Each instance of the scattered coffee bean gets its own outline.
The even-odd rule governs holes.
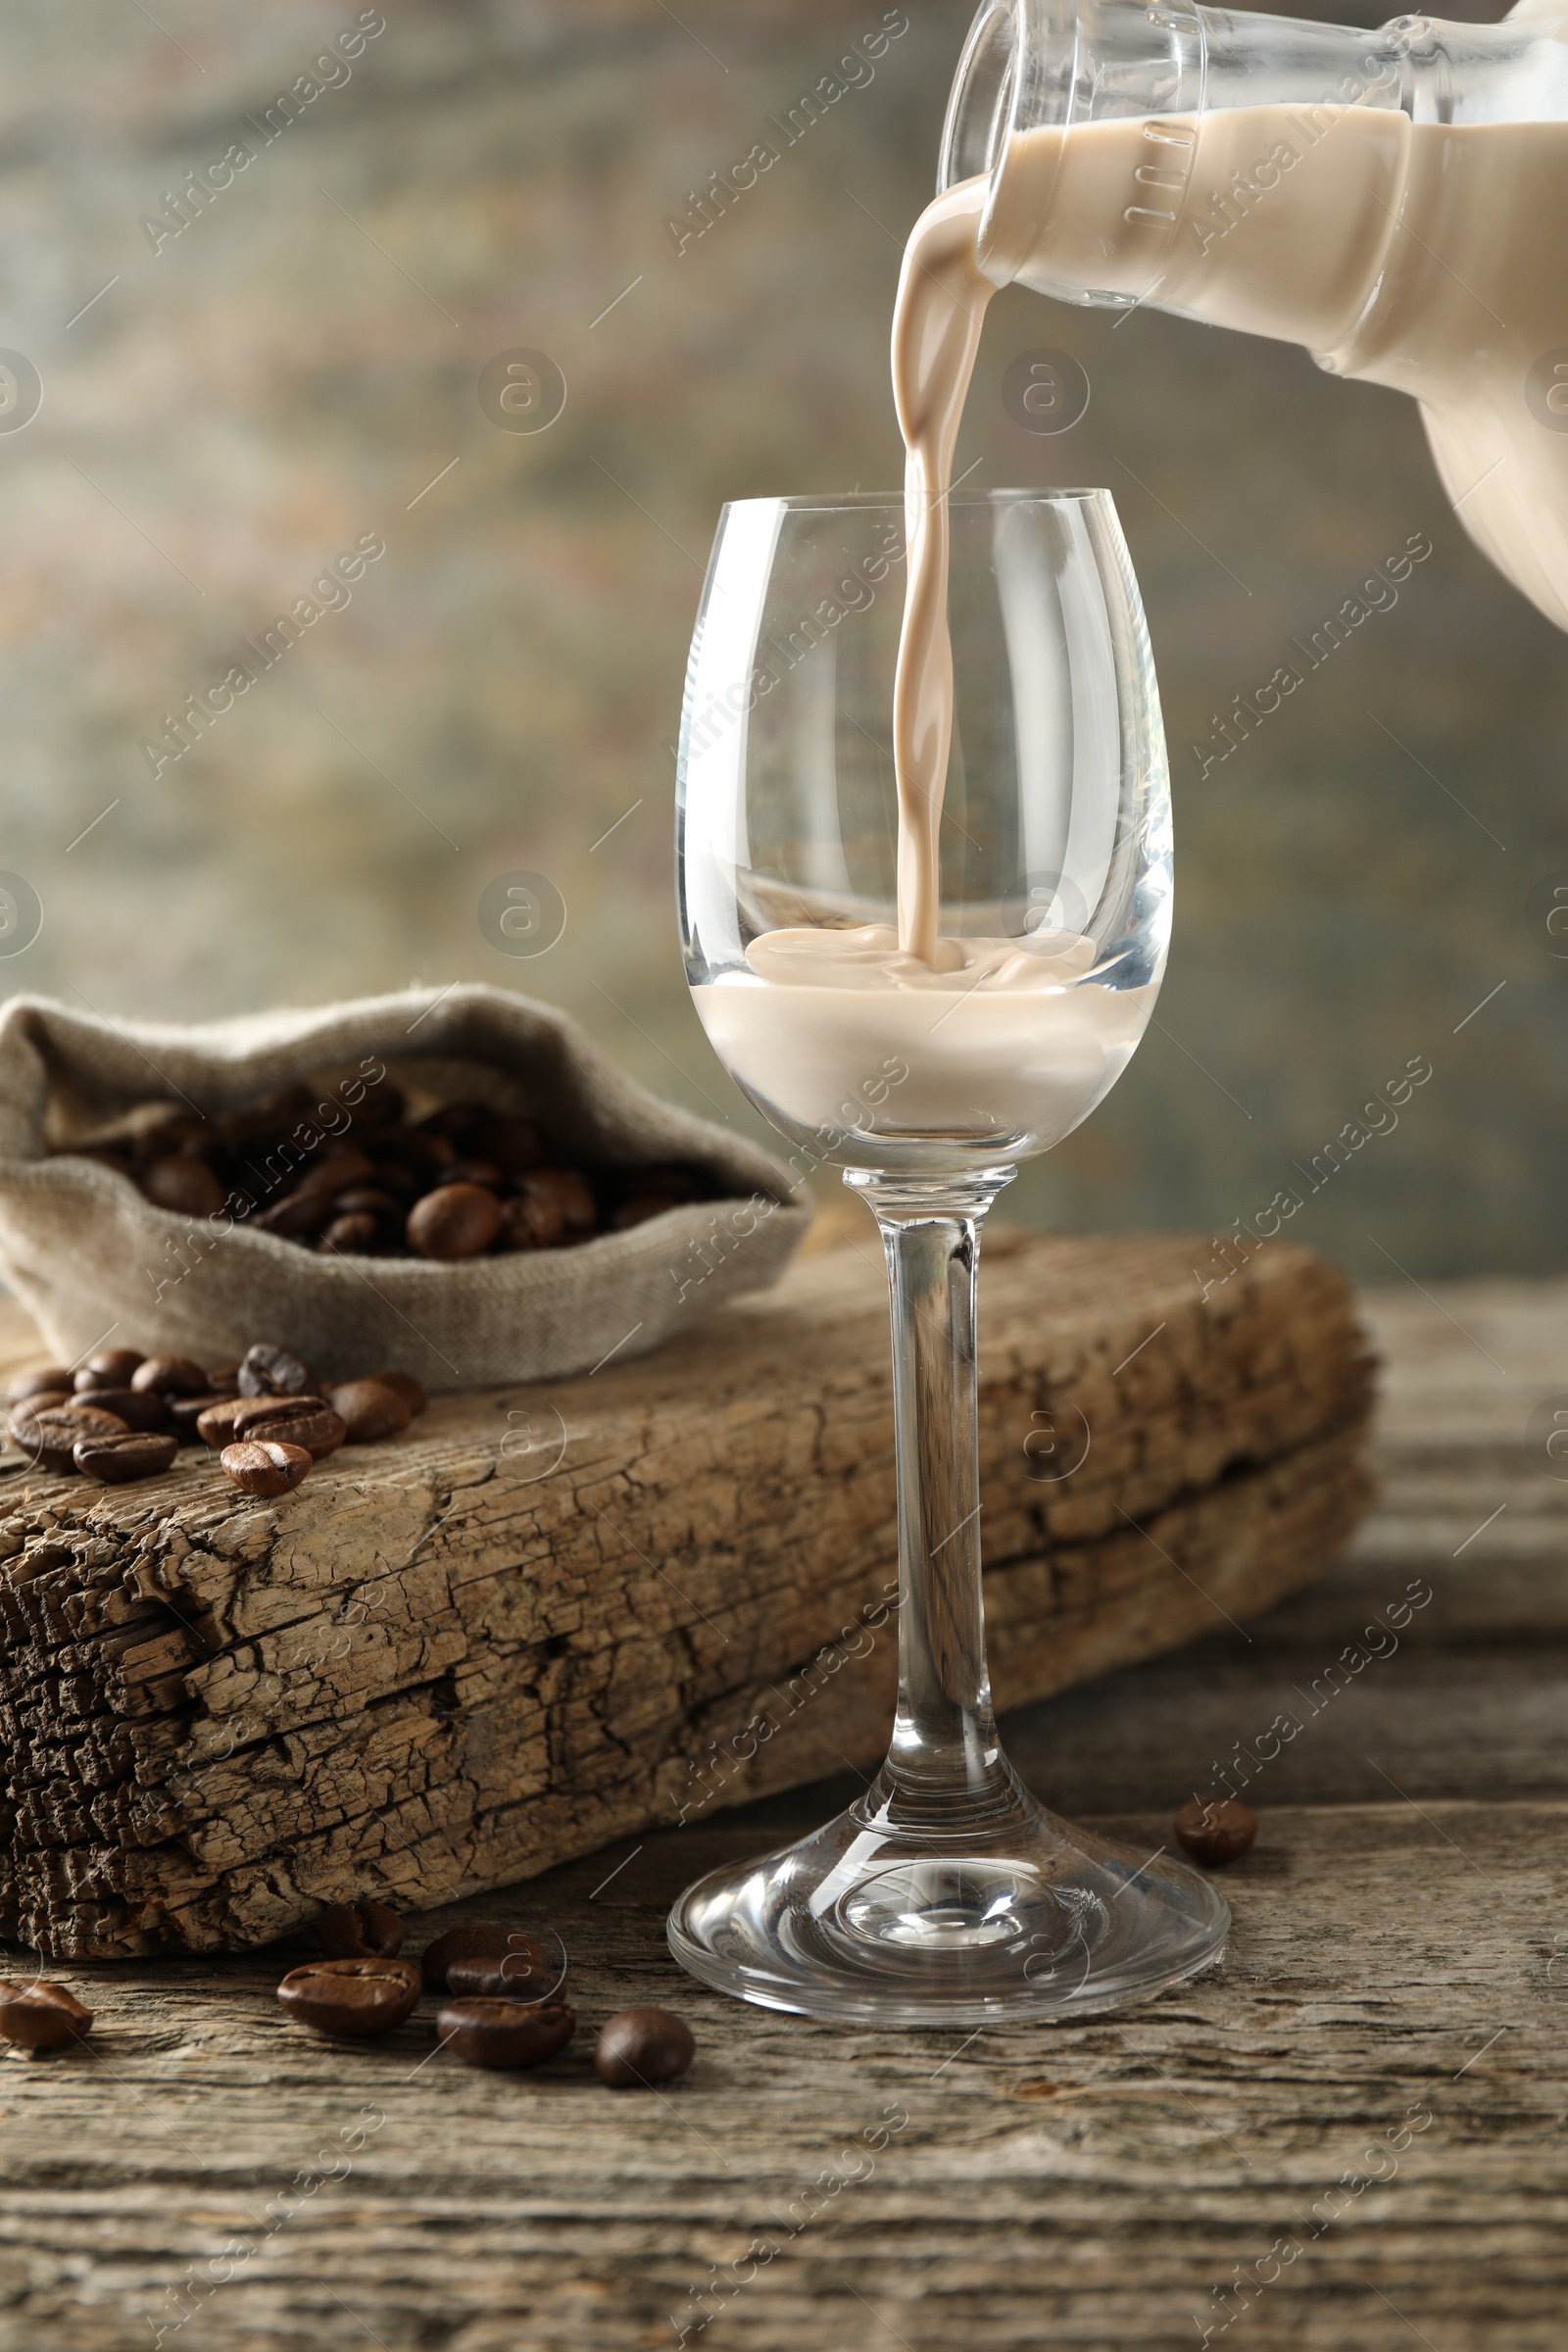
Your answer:
[[[210,1216],[222,1210],[225,1196],[220,1180],[203,1161],[180,1153],[156,1159],[143,1169],[139,1182],[146,1198],[156,1205],[189,1216]]]
[[[251,1398],[234,1419],[234,1439],[259,1438],[306,1449],[316,1461],[326,1458],[344,1443],[346,1432],[341,1416],[318,1396]]]
[[[378,1385],[389,1389],[402,1397],[414,1418],[426,1411],[428,1400],[425,1390],[416,1379],[405,1373],[383,1371],[370,1376]]]
[[[240,1393],[251,1397],[286,1396],[301,1396],[314,1393],[315,1381],[307,1365],[288,1349],[275,1345],[256,1344],[248,1349],[239,1367],[238,1382]]]
[[[1223,1867],[1247,1854],[1258,1834],[1256,1816],[1238,1799],[1200,1799],[1194,1796],[1176,1812],[1173,1825],[1175,1837],[1187,1853],[1207,1868]]]
[[[465,1182],[442,1185],[416,1202],[407,1219],[406,1232],[410,1244],[424,1256],[445,1261],[465,1259],[483,1253],[502,1228],[502,1210],[494,1193],[483,1187]]]
[[[208,1376],[210,1389],[216,1396],[235,1396],[239,1395],[239,1366],[237,1363],[212,1370]]]
[[[463,1997],[445,2003],[437,2013],[436,2028],[441,2043],[466,2064],[493,2070],[514,2070],[538,2066],[565,2046],[574,2032],[575,2012],[562,2001],[534,2002],[502,1998]]]
[[[50,1982],[11,1978],[0,1981],[0,2036],[20,2046],[38,2051],[58,2049],[87,2036],[93,2023],[93,2014],[64,1986]]]
[[[373,2037],[391,2033],[413,2012],[420,1993],[419,1972],[412,1964],[393,1957],[341,1957],[310,1963],[289,1972],[277,1986],[277,1997],[289,2018],[324,2034],[345,2037]]]
[[[420,1963],[426,1985],[438,1990],[449,1987],[449,1969],[456,1960],[480,1959],[501,1962],[515,1950],[537,1952],[541,1947],[524,1931],[512,1929],[493,1922],[479,1922],[452,1929],[425,1947]]]
[[[323,1953],[332,1958],[394,1958],[401,1949],[404,1932],[402,1920],[390,1906],[373,1900],[364,1900],[352,1903],[342,1902],[325,1905],[314,1923]]]
[[[692,2063],[696,2045],[690,2030],[676,2015],[656,2006],[637,2006],[616,2013],[601,2028],[594,2053],[594,2066],[602,2081],[612,2088],[660,2086],[682,2076]]]
[[[122,1484],[161,1474],[172,1465],[178,1449],[178,1439],[172,1434],[127,1431],[121,1435],[79,1437],[73,1448],[74,1463],[79,1472],[104,1484]]]
[[[18,1408],[11,1416],[10,1431],[13,1441],[35,1466],[62,1476],[75,1470],[74,1447],[81,1438],[127,1435],[125,1424],[117,1417],[79,1400],[44,1409]]]
[[[398,1392],[374,1379],[360,1379],[328,1390],[328,1401],[344,1422],[349,1444],[378,1443],[407,1429],[413,1416],[409,1405]]]
[[[129,1385],[134,1389],[168,1396],[205,1395],[210,1393],[208,1377],[205,1371],[190,1359],[173,1356],[153,1356],[144,1360],[133,1373]]]
[[[546,2000],[559,1992],[563,1971],[548,1949],[536,1939],[520,1931],[510,1933],[505,1952],[458,1952],[448,1959],[445,1975],[446,1988],[455,1995],[532,2001]]]
[[[127,1429],[134,1431],[154,1431],[164,1428],[168,1414],[186,1400],[165,1398],[151,1392],[106,1387],[79,1395],[74,1401],[86,1403],[99,1410],[110,1412],[122,1421]]]
[[[74,1375],[71,1369],[54,1364],[34,1368],[14,1377],[6,1389],[6,1402],[13,1404],[43,1395],[70,1395],[73,1390]]]
[[[225,1473],[244,1494],[269,1499],[288,1493],[297,1487],[312,1467],[313,1457],[307,1449],[292,1444],[255,1440],[243,1440],[224,1446],[219,1458]]]
[[[235,1427],[237,1416],[256,1400],[235,1396],[217,1397],[208,1401],[198,1415],[195,1424],[195,1435],[208,1446],[220,1449],[234,1441],[237,1434]]]
[[[26,1442],[21,1431],[42,1413],[61,1411],[77,1401],[69,1392],[45,1392],[26,1398],[10,1407],[7,1419],[8,1430],[14,1442],[25,1449]]]

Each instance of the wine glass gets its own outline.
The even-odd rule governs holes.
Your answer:
[[[797,1170],[835,1164],[877,1217],[891,1291],[900,1562],[899,1694],[890,1749],[877,1781],[839,1817],[796,1844],[689,1886],[667,1923],[674,1956],[704,1983],[772,2009],[906,2024],[957,2024],[1106,2010],[1187,1978],[1222,1954],[1229,1909],[1211,1886],[1180,1862],[1130,1853],[1049,1813],[1022,1787],[1002,1750],[990,1698],[981,1596],[974,1278],[982,1217],[1024,1158],[1050,1149],[1090,1114],[1128,1063],[1153,1007],[1168,940],[1172,885],[1168,781],[1161,720],[1143,606],[1110,494],[1100,489],[980,492],[951,498],[950,608],[956,713],[939,842],[941,935],[934,963],[898,952],[898,808],[891,744],[894,669],[906,580],[904,503],[884,494],[745,500],[723,509],[693,640],[680,737],[678,883],[687,974],[705,1030],[731,1075],[791,1145]]]

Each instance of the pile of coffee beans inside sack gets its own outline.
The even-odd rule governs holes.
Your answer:
[[[134,1134],[71,1151],[123,1173],[157,1206],[192,1217],[229,1216],[245,1225],[327,1253],[459,1261],[474,1256],[578,1246],[601,1234],[624,1231],[676,1207],[715,1197],[710,1181],[687,1166],[593,1167],[565,1162],[532,1119],[453,1103],[411,1120],[399,1090],[385,1082],[368,1089],[333,1134],[321,1126],[322,1107],[314,1092],[296,1088],[252,1109],[204,1116],[171,1110],[140,1124]]]
[[[171,1468],[181,1445],[201,1444],[218,1452],[221,1468],[236,1488],[252,1496],[276,1497],[295,1489],[313,1466],[345,1445],[375,1444],[401,1434],[427,1403],[419,1381],[397,1370],[320,1387],[301,1358],[282,1347],[259,1342],[235,1364],[211,1372],[186,1357],[143,1355],[129,1348],[99,1349],[77,1367],[42,1366],[16,1378],[8,1390],[10,1439],[22,1458],[9,1466],[39,1468],[58,1475],[76,1472],[109,1486],[159,1475]]]
[[[275,1990],[287,2018],[327,2037],[357,2039],[386,2036],[410,2017],[426,1992],[441,2000],[433,2022],[438,2042],[464,2063],[495,2072],[532,2069],[564,2050],[575,2032],[576,2014],[564,1997],[564,1973],[537,1937],[483,1922],[454,1930],[430,1943],[417,1964],[400,1958],[404,1924],[389,1905],[369,1901],[326,1905],[315,1924],[324,1957],[289,1971]],[[639,2006],[616,2012],[600,2028],[592,2058],[597,2075],[611,2088],[661,2088],[684,2075],[696,2054],[694,2036],[681,2019],[661,2007]],[[62,2049],[91,2034],[94,2014],[65,1986],[41,1980],[0,1980],[0,2036],[33,2052]]]

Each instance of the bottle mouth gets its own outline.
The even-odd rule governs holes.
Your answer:
[[[984,0],[967,35],[950,95],[939,153],[938,193],[959,181],[992,174],[1010,126],[1022,74],[1021,45],[1022,22],[1014,0]]]
[[[978,238],[980,267],[999,287],[1016,279],[1057,299],[1121,307],[1150,298],[1157,284],[1178,220],[1196,150],[1195,124],[1205,105],[1209,25],[1250,21],[1209,16],[1192,0],[983,0],[960,56],[948,107],[939,158],[938,191],[980,177],[990,182]],[[1146,130],[1151,147],[1122,205],[1141,239],[1144,281],[1130,290],[1087,287],[1071,274],[1059,279],[1052,269],[1050,228],[1054,183],[1063,167],[1064,144],[1046,135],[1105,123],[1181,117],[1167,131]]]

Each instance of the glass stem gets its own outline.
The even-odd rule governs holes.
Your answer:
[[[976,1365],[976,1277],[981,1220],[1012,1172],[1004,1168],[946,1184],[850,1171],[845,1178],[873,1207],[884,1242],[890,1282],[900,1563],[900,1686],[892,1743],[881,1778],[863,1803],[872,1815],[931,1834],[1013,1810],[1017,1788],[1003,1756],[995,1724],[986,1656],[982,1592]]]

